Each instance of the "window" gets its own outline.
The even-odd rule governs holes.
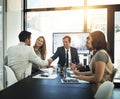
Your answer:
[[[50,8],[53,7],[51,8],[56,7],[64,7],[77,6],[83,6],[84,4],[84,0],[27,0],[27,6],[28,10],[30,8]]]
[[[86,0],[88,1],[88,5],[107,5],[120,4],[120,0]]]
[[[110,41],[107,36],[109,35],[111,36],[110,30],[111,31],[112,31],[111,24],[107,24],[111,22],[110,21],[109,16],[111,16],[111,12],[110,10],[114,8],[113,5],[116,4],[120,4],[120,0],[78,0],[36,0],[36,2],[35,2],[32,0],[27,0],[26,14],[27,16],[25,19],[26,29],[32,32],[33,32],[33,39],[32,43],[33,45],[35,41],[37,36],[41,35],[45,36],[45,38],[49,41],[45,41],[49,43],[47,45],[49,49],[49,53],[48,57],[52,52],[52,33],[63,32],[89,32],[97,30],[100,30],[104,32],[107,40],[111,45],[110,46],[112,49],[111,53],[113,58],[114,56],[114,50],[113,48],[114,44],[111,44]],[[112,61],[114,62],[114,57]],[[98,5],[100,6],[95,6]]]
[[[57,11],[35,12],[28,12],[27,15],[27,30],[32,32],[32,45],[34,45],[35,41],[36,40],[38,36],[43,35],[45,37],[47,46],[48,51],[49,51],[47,55],[48,56],[50,57],[52,54],[52,34],[58,32],[78,32],[83,31],[84,19],[83,14],[83,10],[71,10],[67,11]]]
[[[88,27],[87,28],[89,32],[97,30],[103,31],[103,34],[104,32],[107,40],[107,9],[105,8],[101,9],[90,9],[89,8],[88,13],[87,17],[88,15],[87,19]]]
[[[116,11],[115,14],[115,24],[114,31],[115,29],[114,34],[115,32],[114,41],[115,43],[114,44],[115,52],[114,50],[115,54],[114,55],[115,59],[116,67],[117,65],[119,69],[120,67],[120,50],[119,52],[120,48],[120,45],[119,47],[120,43],[120,11]],[[119,71],[120,73],[120,70]]]
[[[3,82],[3,2],[4,1],[0,0],[0,82]]]

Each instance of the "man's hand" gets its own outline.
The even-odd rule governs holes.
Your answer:
[[[54,61],[52,59],[48,59],[49,66],[52,62]]]
[[[50,66],[49,68],[57,69],[55,67],[55,66]]]
[[[73,73],[76,75],[80,75],[80,72],[77,70],[73,70]]]
[[[76,65],[74,63],[70,63],[70,66],[72,70],[75,70],[76,69]]]

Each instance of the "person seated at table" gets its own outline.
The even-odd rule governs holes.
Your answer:
[[[106,42],[104,33],[100,31],[93,31],[95,32],[91,32],[88,37],[86,42],[86,46],[88,47],[93,51],[93,55],[89,65],[90,69],[90,71],[82,72],[76,71],[78,70],[73,70],[74,74],[76,74],[76,78],[80,79],[81,80],[85,80],[91,82],[91,86],[93,95],[95,94],[99,86],[104,82],[108,80],[109,81],[111,81],[112,78],[111,77],[113,70],[113,66],[110,55],[110,52],[108,48],[107,42]],[[73,67],[75,67],[75,64],[71,63],[71,68],[74,69]]]
[[[32,65],[33,63],[37,65],[38,67],[41,66],[49,66],[49,64],[50,64],[48,60],[43,60],[36,55],[33,48],[31,46],[30,48],[31,42],[31,34],[33,33],[26,31],[21,31],[19,35],[18,36],[20,43],[17,45],[9,47],[7,51],[7,56],[5,57],[6,63],[14,72],[18,80],[20,80],[31,75]]]
[[[42,59],[45,60],[46,58],[46,42],[44,37],[43,36],[39,36],[36,40],[34,46],[33,47],[36,54],[37,55]],[[33,63],[32,70],[32,74],[38,71],[40,70],[38,69],[42,68],[47,68],[43,66],[43,67],[42,66],[39,68],[39,67],[34,64]]]
[[[69,66],[69,64],[71,61],[76,64],[79,64],[79,59],[77,51],[77,49],[73,47],[71,47],[71,37],[69,36],[64,36],[62,40],[63,42],[63,46],[57,48],[56,52],[55,53],[49,60],[49,62],[51,62],[52,63],[55,59],[59,57],[58,64],[59,65],[61,66],[62,69],[66,64],[68,68]],[[68,52],[68,56],[67,58],[67,54]]]
[[[71,65],[72,70],[76,69],[77,70],[81,72],[90,71],[89,65],[83,66],[85,65],[79,64],[77,65]],[[90,57],[89,64],[93,55],[93,52],[91,48],[86,44],[87,49],[90,51],[90,55],[89,55]],[[88,40],[88,37],[87,38]],[[71,64],[71,63],[70,62],[70,64]]]
[[[39,36],[36,40],[34,46],[33,47],[36,54],[37,55],[43,60],[47,59],[46,58],[46,42],[44,37],[43,36]],[[34,64],[32,66],[32,74],[40,70],[41,69],[47,68],[48,67],[42,66],[39,67]],[[52,68],[56,68],[54,66],[50,66]]]

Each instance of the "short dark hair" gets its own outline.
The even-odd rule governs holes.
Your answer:
[[[32,33],[27,31],[21,31],[18,37],[19,37],[19,41],[22,42],[26,42],[24,41],[28,38],[29,39],[30,38]]]

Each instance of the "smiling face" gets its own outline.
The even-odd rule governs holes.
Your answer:
[[[39,37],[36,41],[36,45],[35,43],[36,47],[40,47],[43,46],[44,40],[42,37]]]
[[[63,39],[63,44],[66,49],[69,49],[70,47],[70,42],[69,37],[68,39],[67,37]]]

